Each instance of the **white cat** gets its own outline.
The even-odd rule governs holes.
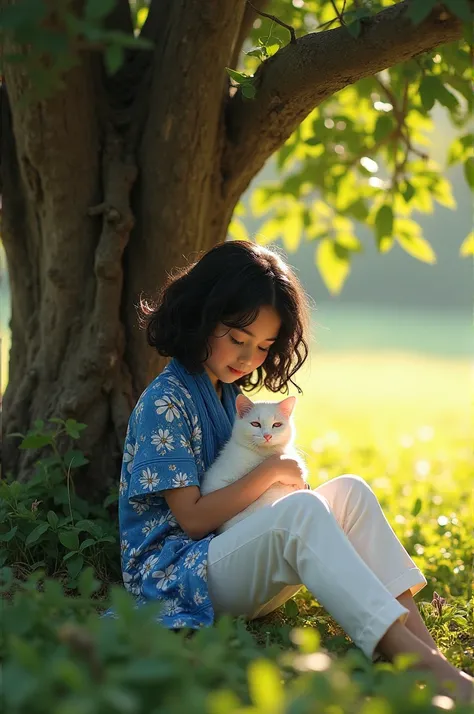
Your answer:
[[[307,479],[307,474],[305,465],[293,445],[294,435],[294,428],[291,417],[296,401],[296,397],[288,397],[280,402],[254,402],[240,393],[236,398],[236,416],[231,437],[205,475],[201,487],[201,494],[206,495],[216,490],[227,486],[246,475],[272,454],[283,454],[298,460]],[[254,502],[242,511],[218,528],[216,532],[220,534],[261,507],[272,503],[293,491],[292,487],[276,482]]]

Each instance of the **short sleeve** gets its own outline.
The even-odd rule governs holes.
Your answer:
[[[192,421],[186,411],[183,399],[171,388],[167,390],[161,388],[147,391],[142,397],[136,409],[134,458],[130,478],[128,496],[130,500],[137,499],[169,489],[195,485],[199,486],[198,470],[192,444]]]

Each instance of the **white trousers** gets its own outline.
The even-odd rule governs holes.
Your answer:
[[[405,620],[409,612],[395,598],[409,589],[413,595],[426,585],[426,580],[403,547],[386,519],[374,493],[364,480],[355,475],[343,475],[328,482],[311,491],[297,491],[250,515],[210,542],[208,560],[208,584],[210,597],[217,615],[227,613],[252,619],[268,614],[294,595],[303,584],[369,658],[373,656],[376,645],[391,625],[398,619]]]

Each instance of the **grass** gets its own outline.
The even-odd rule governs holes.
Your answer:
[[[159,637],[150,637],[153,625],[128,602],[122,586],[111,590],[123,620],[100,620],[96,608],[104,603],[105,584],[93,591],[91,569],[81,571],[87,592],[96,592],[92,600],[70,597],[78,592],[59,593],[60,572],[54,566],[60,540],[60,555],[78,549],[73,531],[54,527],[32,542],[30,564],[43,558],[54,565],[47,571],[55,577],[43,587],[26,590],[9,607],[6,637],[0,639],[0,656],[4,651],[8,668],[5,698],[15,703],[14,714],[63,714],[67,712],[140,712],[151,711],[197,714],[326,712],[332,714],[434,714],[435,708],[406,674],[385,665],[358,664],[350,670],[357,652],[333,662],[321,655],[314,672],[299,671],[298,660],[290,661],[300,637],[302,652],[311,653],[317,630],[324,648],[339,656],[354,646],[309,592],[303,589],[293,600],[269,616],[245,625],[239,620],[223,618],[212,628],[205,628],[190,638],[160,630]],[[441,649],[455,665],[474,675],[473,522],[474,509],[471,407],[469,395],[470,367],[467,361],[431,359],[404,354],[313,353],[312,363],[304,367],[297,380],[303,390],[296,409],[297,445],[305,454],[313,487],[343,473],[355,473],[365,478],[374,489],[394,529],[427,578],[429,585],[416,596],[426,623]],[[39,496],[29,492],[2,510],[15,512],[16,524],[28,534],[45,524],[47,509],[68,515],[67,490],[61,473]],[[101,578],[101,561],[112,563],[117,557],[116,524],[105,511],[84,514],[112,538],[84,550],[85,560]],[[4,524],[0,537],[10,554],[23,552],[24,539],[17,548],[17,535],[11,538]],[[100,536],[81,533],[82,545]],[[9,559],[13,570],[18,570],[19,556]],[[55,513],[48,512],[48,522],[54,525]],[[14,483],[18,498],[22,487]]]
[[[472,413],[469,390],[471,367],[467,361],[445,360],[398,353],[373,354],[353,353],[313,354],[312,363],[303,369],[296,380],[305,393],[299,396],[296,412],[297,445],[305,454],[313,487],[343,473],[355,473],[365,478],[375,491],[393,528],[429,582],[417,597],[429,628],[441,648],[452,662],[474,674],[474,602],[473,595],[474,511],[472,427]],[[304,589],[296,598],[299,614],[291,605],[258,622],[248,625],[261,642],[285,642],[290,626],[317,626],[330,649],[345,650],[349,643],[337,626]],[[440,613],[432,603],[434,591],[447,600]]]

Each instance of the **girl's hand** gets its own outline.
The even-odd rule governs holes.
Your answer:
[[[305,472],[298,461],[288,456],[275,454],[267,458],[264,463],[268,468],[271,475],[272,483],[281,483],[291,487],[295,490],[301,490],[309,488],[308,484],[304,481]]]

